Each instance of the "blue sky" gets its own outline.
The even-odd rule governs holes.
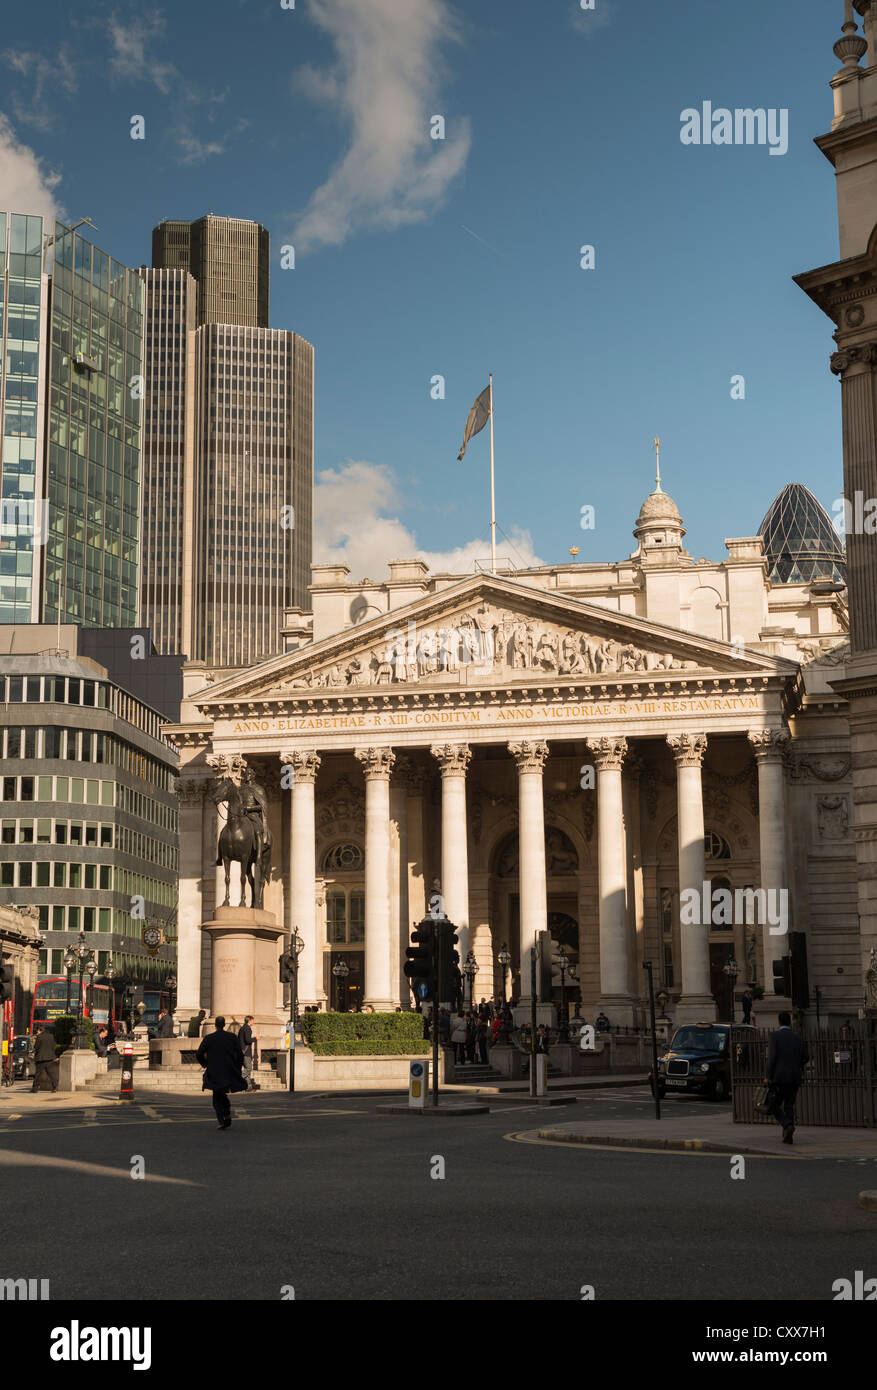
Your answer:
[[[721,559],[725,536],[751,535],[783,484],[801,480],[830,508],[842,482],[839,385],[828,369],[832,327],[790,277],[838,257],[833,170],[811,141],[830,125],[842,1],[806,0],[772,16],[761,0],[705,5],[698,0],[600,0],[586,13],[577,0],[300,0],[196,0],[164,9],[126,3],[77,7],[47,0],[6,12],[0,45],[0,205],[56,201],[71,220],[91,216],[102,248],[133,265],[149,261],[151,227],[163,217],[196,217],[207,211],[261,220],[272,234],[272,325],[300,331],[316,348],[316,452],[319,558],[347,558],[355,577],[383,575],[383,560],[418,553],[461,569],[489,553],[488,431],[456,462],[468,409],[494,371],[498,518],[515,549],[500,538],[500,554],[553,563],[578,544],[581,560],[620,560],[634,548],[630,527],[654,477],[653,435],[661,435],[663,484],[681,507],[693,555]],[[691,147],[680,143],[680,113],[709,99],[715,107],[786,108],[790,149],[780,158],[762,147]],[[595,269],[580,269],[579,247],[595,246]],[[430,140],[430,118],[445,117],[445,141]],[[584,504],[596,507],[596,529],[579,528]],[[295,270],[279,268],[284,244],[296,247]],[[146,140],[130,140],[130,119],[146,119]],[[730,399],[734,374],[745,377],[745,400]],[[431,378],[446,378],[445,400],[431,399]]]

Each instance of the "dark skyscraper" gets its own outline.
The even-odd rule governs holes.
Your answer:
[[[214,216],[210,214],[194,221],[163,221],[152,232],[153,269],[187,270],[198,284],[198,325],[219,324],[267,328],[269,323],[269,233],[261,225],[249,220]]]
[[[312,548],[313,442],[313,347],[296,333],[267,328],[268,233],[252,221],[207,217],[196,223],[164,222],[152,237],[165,266],[141,270],[147,288],[144,446],[142,620],[151,626],[160,653],[181,653],[214,668],[240,668],[283,651],[284,609],[307,606]],[[228,305],[227,317],[217,316],[222,303]],[[213,299],[204,310],[204,293]]]

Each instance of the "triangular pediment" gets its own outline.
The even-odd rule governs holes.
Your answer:
[[[665,626],[503,576],[475,574],[395,610],[237,674],[191,697],[201,709],[240,701],[293,699],[315,690],[335,694],[428,688],[543,684],[548,681],[612,683],[675,672],[794,676],[796,663]]]

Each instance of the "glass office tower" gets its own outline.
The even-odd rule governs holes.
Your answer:
[[[64,621],[90,626],[135,626],[138,619],[138,561],[141,403],[143,392],[143,285],[138,275],[62,224],[47,227],[40,216],[0,212],[2,345],[0,471],[3,505],[0,521],[0,623]]]
[[[138,553],[141,464],[141,412],[143,391],[143,329],[144,287],[138,274],[113,259],[76,233],[56,223],[50,309],[51,331],[47,457],[49,528],[45,570],[43,621],[61,620],[90,626],[123,627],[136,625],[138,618]]]
[[[0,515],[0,624],[38,621],[41,607],[41,550],[44,539],[44,519],[40,506],[44,490],[44,437],[47,330],[48,278],[44,271],[42,217],[0,212],[0,414],[3,423],[0,438],[0,490],[3,494]]]

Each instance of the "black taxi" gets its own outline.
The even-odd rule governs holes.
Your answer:
[[[657,1095],[663,1099],[667,1093],[698,1094],[712,1100],[721,1101],[729,1096],[731,1088],[731,1037],[739,1058],[740,1050],[746,1047],[749,1035],[755,1036],[755,1029],[748,1025],[713,1022],[682,1024],[676,1029],[668,1048],[658,1059]],[[656,1081],[650,1071],[649,1080],[654,1094]]]

